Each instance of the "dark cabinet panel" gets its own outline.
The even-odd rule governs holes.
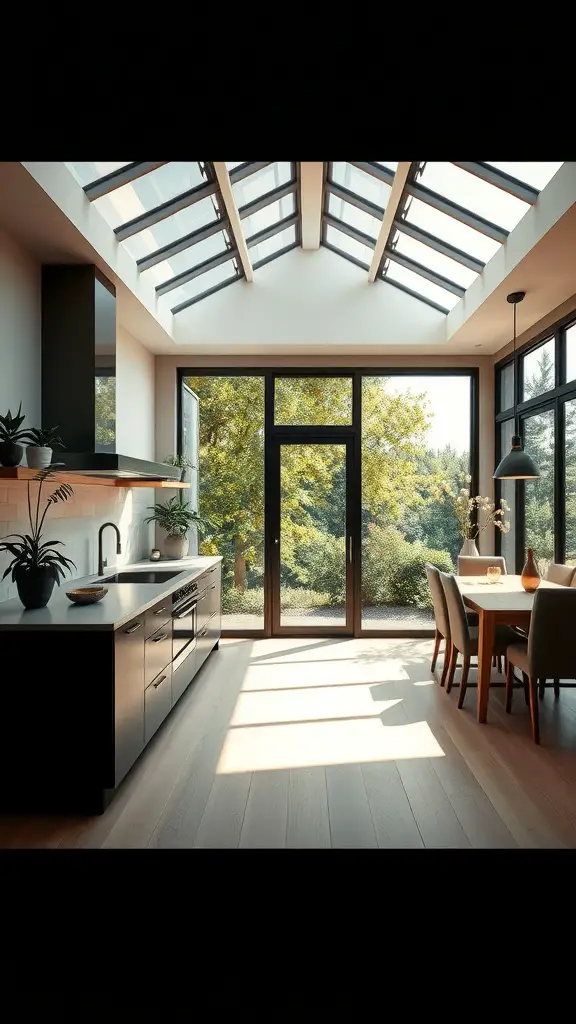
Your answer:
[[[147,744],[169,713],[172,705],[171,694],[171,666],[167,666],[150,684],[145,691],[145,743]]]
[[[171,610],[172,598],[170,594],[167,598],[150,609],[145,614],[145,635],[147,639],[162,626],[170,620],[171,616]]]
[[[220,637],[220,617],[219,613],[215,613],[202,628],[197,637],[196,658],[196,671],[200,668],[208,656]]]
[[[144,616],[140,616],[120,628],[115,635],[115,786],[118,786],[144,748],[144,651],[145,639]]]
[[[145,641],[144,659],[145,667],[145,688],[149,685],[156,676],[169,665],[172,659],[172,620],[170,619]]]

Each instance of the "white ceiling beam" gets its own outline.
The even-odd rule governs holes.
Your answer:
[[[230,223],[230,227],[238,252],[238,256],[243,269],[246,281],[253,282],[253,270],[240,219],[232,188],[228,171],[225,162],[212,162],[228,218]]]
[[[306,250],[316,250],[320,248],[324,170],[323,162],[300,162],[300,171],[301,222],[302,228],[302,248]]]
[[[398,163],[388,202],[374,251],[369,273],[369,282],[375,282],[382,259],[383,254],[393,229],[393,225],[404,190],[412,163],[408,161]]]

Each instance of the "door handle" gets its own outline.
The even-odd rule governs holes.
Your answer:
[[[275,538],[273,542],[276,545],[280,544],[279,543],[279,538]]]
[[[350,535],[349,538],[349,561],[351,564],[352,560],[352,545],[353,547],[352,535]]]

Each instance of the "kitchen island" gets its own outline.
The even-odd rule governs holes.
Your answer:
[[[128,772],[219,641],[221,626],[221,558],[196,556],[179,560],[146,561],[107,570],[103,577],[92,576],[64,582],[44,609],[26,611],[17,599],[0,603],[0,663],[4,693],[0,743],[0,812],[55,812],[102,813]],[[103,601],[87,606],[72,605],[65,591],[102,582],[109,590]],[[109,577],[128,573],[131,582],[108,582]],[[136,582],[138,576],[152,580],[158,574],[158,582]]]

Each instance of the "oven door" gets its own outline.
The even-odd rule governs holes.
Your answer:
[[[196,611],[197,601],[196,597],[186,600],[174,608],[172,614],[173,625],[172,656],[173,663],[178,659],[178,664],[182,663],[180,657],[189,645],[191,650],[195,647],[196,629]]]

